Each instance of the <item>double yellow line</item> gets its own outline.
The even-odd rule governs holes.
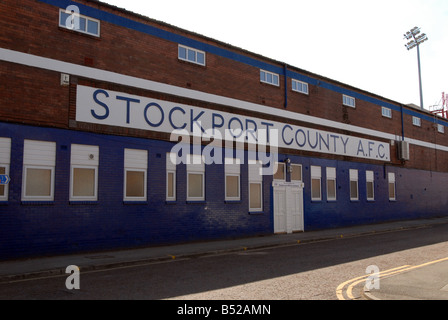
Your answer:
[[[342,283],[337,287],[336,292],[337,298],[340,300],[352,300],[356,298],[353,294],[353,288],[361,283],[366,281],[372,274],[366,274],[368,275],[361,276],[347,281]],[[419,268],[440,262],[447,261],[448,257],[445,258],[429,262],[420,265],[414,266],[406,265],[380,272],[378,276],[381,277],[389,276]],[[346,295],[348,299],[344,296],[344,289]]]

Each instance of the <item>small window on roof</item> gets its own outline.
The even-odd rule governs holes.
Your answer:
[[[416,126],[421,127],[421,118],[413,116],[412,121],[414,126]]]
[[[343,105],[355,108],[356,107],[355,102],[355,98],[350,96],[344,95],[343,96]]]
[[[59,26],[63,28],[99,37],[100,35],[100,21],[83,15],[79,14],[79,12],[61,9],[60,8],[59,15]],[[75,5],[73,8],[77,8]]]
[[[205,52],[192,48],[181,45],[179,45],[178,48],[178,58],[181,60],[205,66],[206,65],[205,60]]]
[[[260,70],[260,81],[264,83],[270,84],[275,86],[279,86],[279,75],[274,73],[263,70]]]
[[[309,95],[308,94],[309,92],[308,89],[308,83],[307,83],[293,79],[292,80],[292,90],[298,92]]]
[[[390,108],[382,107],[382,115],[383,117],[392,118],[392,110]]]

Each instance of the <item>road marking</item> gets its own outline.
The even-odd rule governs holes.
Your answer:
[[[346,285],[350,286],[347,288],[347,292],[350,287],[351,282],[352,283],[356,283],[357,284],[362,282],[366,280],[369,276],[370,275],[365,275],[358,277],[344,282],[339,285],[336,290],[336,294],[339,300],[346,300],[343,294],[343,290]],[[380,277],[382,275],[387,275],[390,273],[403,268],[409,267],[409,265],[404,265],[406,266],[403,266],[387,270],[380,273]],[[352,294],[352,287],[351,287],[349,299],[354,299],[353,295]],[[348,291],[347,294],[348,296]]]
[[[147,266],[154,265],[191,260],[187,257],[183,258],[169,260],[157,261],[142,262],[142,263],[137,262],[122,266],[101,268],[100,269],[84,270],[82,266],[80,268],[81,275],[96,273],[100,273],[117,270],[135,268],[143,267]],[[28,282],[49,279],[63,277],[67,277],[69,274],[64,273],[61,268],[60,273],[44,276],[31,276],[27,278],[12,280],[7,280],[0,283],[0,285],[5,284],[10,284],[24,282]]]
[[[411,266],[407,265],[405,265],[400,267],[387,270],[383,272],[380,272],[379,277],[383,277],[393,275],[407,270]],[[348,298],[351,300],[355,299],[355,297],[353,294],[353,288],[357,285],[363,282],[365,282],[370,275],[366,275],[365,277],[364,275],[364,279],[356,281],[352,283],[348,286],[347,291],[346,293]]]
[[[359,277],[346,281],[342,283],[337,287],[336,292],[337,298],[340,300],[347,300],[344,295],[344,288],[347,286],[345,290],[345,294],[349,300],[357,299],[353,294],[354,287],[361,283],[366,281],[370,275],[364,275]],[[379,277],[383,277],[390,276],[400,273],[405,272],[444,261],[448,261],[448,257],[440,259],[414,266],[406,265],[399,267],[380,272]]]

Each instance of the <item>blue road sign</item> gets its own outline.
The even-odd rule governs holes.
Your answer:
[[[10,181],[10,177],[8,175],[2,174],[0,176],[0,185],[5,185],[9,184]]]

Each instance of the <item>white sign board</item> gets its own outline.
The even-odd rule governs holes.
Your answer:
[[[230,131],[230,138],[237,139],[244,135],[245,141],[255,141],[276,147],[362,158],[383,161],[390,161],[390,147],[388,143],[299,126],[253,117],[241,115],[144,97],[127,94],[120,92],[89,87],[78,85],[77,89],[76,120],[82,122],[170,133],[176,130],[182,130],[191,134],[199,132],[203,137],[221,137],[225,139]]]

